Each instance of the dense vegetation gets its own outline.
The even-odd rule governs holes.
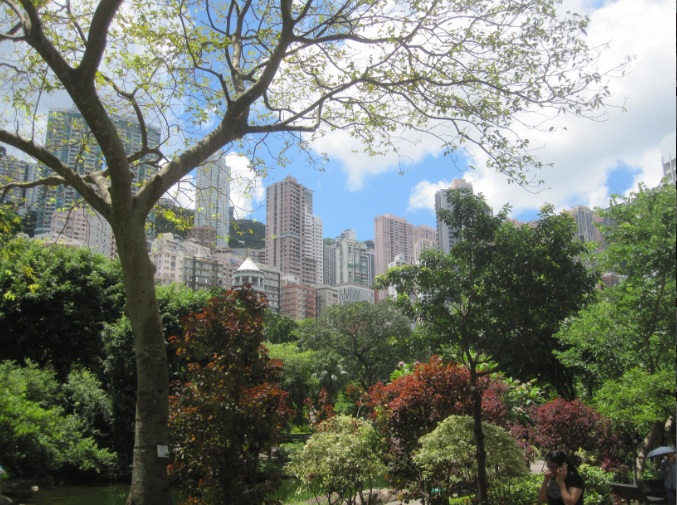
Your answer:
[[[482,237],[452,259],[431,252],[420,266],[393,271],[385,280],[408,287],[395,304],[336,306],[316,321],[295,322],[268,311],[264,299],[247,287],[222,293],[195,292],[177,287],[157,288],[174,384],[171,401],[172,479],[195,504],[263,503],[277,485],[282,472],[293,473],[305,489],[334,503],[367,501],[370,489],[387,474],[387,485],[432,503],[448,503],[451,495],[479,493],[476,414],[479,406],[485,456],[488,503],[531,504],[539,483],[525,474],[527,462],[554,448],[576,455],[589,486],[585,503],[610,504],[608,481],[631,479],[637,435],[642,453],[657,445],[674,444],[672,428],[664,429],[674,410],[674,393],[675,189],[665,185],[616,199],[604,213],[615,224],[604,229],[606,246],[581,263],[582,249],[571,243],[569,219],[546,210],[539,228],[511,229],[500,214],[477,219],[482,199],[459,200],[456,208],[491,233],[492,254],[483,259]],[[0,324],[3,328],[0,349],[0,463],[14,477],[49,477],[60,481],[99,482],[130,477],[136,373],[130,324],[121,311],[124,303],[119,265],[85,251],[43,246],[14,237],[19,225],[10,211],[0,213]],[[582,283],[580,309],[573,310],[575,300],[555,313],[543,277],[555,286],[558,275],[571,287],[573,277],[547,268],[564,264]],[[528,260],[531,290],[511,286],[517,273],[508,280],[497,278],[505,264],[498,261]],[[445,287],[454,276],[456,287],[487,288],[473,295],[475,305],[447,311],[455,298],[435,284],[440,277]],[[519,356],[498,337],[539,341],[534,351],[543,362],[557,361],[551,370],[531,365],[534,356]],[[586,263],[624,276],[617,285],[586,288],[595,271],[582,269]],[[450,332],[456,313],[474,310],[480,318],[468,335]],[[280,441],[283,433],[313,433],[306,446],[291,449]],[[474,283],[464,284],[463,254],[474,257]],[[488,302],[512,298],[523,304],[495,307]],[[428,288],[428,296],[409,296],[415,289]],[[515,328],[504,321],[509,312],[518,320]],[[530,291],[540,292],[530,311]],[[548,261],[527,252],[534,246]],[[416,316],[418,324],[413,330],[408,316]],[[639,468],[651,475],[655,467]]]

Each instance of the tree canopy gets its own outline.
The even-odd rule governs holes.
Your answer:
[[[359,302],[348,305],[331,307],[317,320],[299,328],[300,343],[304,347],[323,352],[333,352],[342,358],[342,364],[351,377],[357,379],[365,390],[380,380],[386,380],[400,361],[407,361],[410,357],[408,340],[411,332],[411,323],[390,303],[385,302],[376,305],[365,302]]]
[[[478,491],[479,503],[487,503],[488,497],[482,427],[482,396],[478,380],[492,370],[483,366],[489,358],[507,375],[522,379],[535,378],[553,385],[564,396],[574,396],[573,379],[553,354],[560,343],[552,337],[562,320],[578,311],[595,284],[595,276],[575,259],[583,251],[583,245],[573,240],[573,218],[563,214],[555,215],[551,206],[543,207],[539,220],[532,226],[515,227],[507,218],[507,206],[495,217],[481,195],[475,195],[467,189],[451,189],[447,194],[452,210],[440,211],[440,217],[452,228],[459,239],[448,254],[441,251],[424,251],[418,264],[392,268],[375,282],[377,288],[394,287],[397,293],[397,304],[414,319],[430,328],[431,333],[457,350],[459,358],[468,368],[475,423],[475,441],[477,449]]]
[[[629,433],[637,432],[646,435],[659,428],[674,412],[675,345],[676,326],[674,303],[676,268],[676,211],[675,188],[668,183],[652,188],[642,186],[627,197],[614,196],[609,209],[599,210],[607,224],[602,229],[606,246],[597,259],[605,271],[614,272],[620,277],[618,283],[597,293],[596,300],[574,317],[566,321],[557,337],[568,346],[558,354],[559,359],[578,373],[585,392],[601,410]]]
[[[168,386],[166,354],[153,283],[154,268],[146,250],[145,221],[150,210],[170,188],[224,147],[243,148],[255,167],[262,168],[266,141],[285,134],[276,151],[278,164],[286,163],[285,152],[293,143],[306,148],[313,137],[338,128],[362,140],[370,154],[399,150],[397,139],[402,129],[435,135],[447,152],[470,146],[486,154],[487,163],[517,182],[529,183],[529,169],[543,165],[530,151],[528,140],[515,126],[543,127],[545,117],[570,112],[579,116],[599,116],[609,101],[608,78],[621,69],[598,69],[597,61],[602,48],[589,46],[584,39],[588,20],[575,14],[558,14],[558,0],[429,0],[419,1],[357,0],[327,1],[253,0],[207,1],[93,0],[71,3],[0,0],[0,90],[5,98],[0,116],[0,142],[40,162],[41,180],[33,182],[12,182],[4,188],[68,185],[111,224],[121,261],[127,297],[126,311],[134,332],[138,374],[135,459],[129,504],[169,503],[165,458],[157,458],[158,446],[167,445]],[[46,145],[43,104],[48,101],[71,104],[83,118],[82,133],[74,160],[66,162],[59,157],[60,144]],[[114,124],[120,119],[139,124],[139,148],[133,152]],[[82,163],[96,149],[96,167]],[[160,128],[159,142],[148,135],[150,127]],[[149,175],[145,182],[134,176],[142,170]]]

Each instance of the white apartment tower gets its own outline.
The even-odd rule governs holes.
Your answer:
[[[469,189],[472,193],[472,185],[463,179],[454,179],[449,188],[437,191],[435,195],[435,210],[438,215],[437,220],[437,234],[438,248],[445,253],[449,253],[458,240],[455,236],[456,232],[453,227],[442,221],[439,217],[439,211],[442,209],[452,210],[453,207],[448,198],[448,191],[455,189]]]
[[[336,239],[335,246],[335,285],[351,284],[355,284],[367,286],[371,286],[370,269],[370,258],[367,252],[367,245],[363,242],[357,240],[355,231],[351,229],[347,229]]]
[[[215,233],[215,242],[211,247],[223,247],[228,245],[229,225],[230,169],[223,156],[219,155],[208,160],[196,169],[196,206],[194,218],[194,224],[197,229],[208,227],[213,229]]]

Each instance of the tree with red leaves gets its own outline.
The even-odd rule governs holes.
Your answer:
[[[444,364],[439,357],[432,357],[429,362],[416,366],[413,372],[399,377],[388,385],[380,383],[370,389],[370,397],[373,416],[377,424],[385,434],[389,444],[389,479],[395,485],[402,486],[415,478],[415,469],[412,464],[411,456],[418,443],[420,437],[433,431],[440,422],[452,415],[472,415],[473,409],[469,372],[464,366],[453,363]],[[507,410],[501,399],[502,384],[485,376],[479,380],[479,387],[483,393],[483,420],[502,425],[507,418]]]
[[[186,380],[174,383],[170,404],[170,429],[173,445],[173,462],[170,466],[171,477],[190,503],[209,504],[261,504],[266,490],[257,484],[259,454],[266,450],[281,432],[292,411],[287,405],[287,395],[277,384],[282,363],[268,357],[266,349],[262,346],[265,300],[248,286],[232,290],[212,299],[202,313],[190,315],[184,322],[185,332],[183,336],[170,338],[178,357],[186,363]]]

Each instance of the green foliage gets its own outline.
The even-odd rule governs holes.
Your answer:
[[[585,484],[585,501],[586,505],[614,505],[614,500],[611,493],[610,482],[614,481],[614,476],[612,473],[605,471],[598,467],[586,464],[582,464],[578,468]]]
[[[454,210],[441,212],[440,217],[458,233],[458,241],[449,255],[439,251],[425,251],[418,265],[395,268],[377,280],[378,287],[396,287],[399,307],[428,327],[427,334],[438,338],[434,346],[451,345],[466,364],[479,371],[480,365],[488,359],[496,364],[507,375],[526,382],[535,378],[539,384],[550,384],[566,397],[574,397],[572,376],[553,355],[553,350],[562,350],[562,344],[551,337],[564,319],[576,313],[594,287],[595,279],[576,259],[584,247],[573,239],[574,222],[569,215],[555,215],[551,206],[542,207],[539,219],[534,226],[515,227],[507,218],[507,207],[494,217],[482,195],[474,195],[466,190],[450,190],[448,197]]]
[[[316,395],[319,391],[319,380],[315,374],[319,354],[312,350],[300,351],[295,344],[267,344],[270,358],[282,361],[283,365],[279,381],[279,386],[289,393],[289,400],[295,411],[295,417],[294,422],[299,425],[304,423],[304,406],[306,398]]]
[[[674,403],[675,372],[665,369],[652,375],[642,368],[633,368],[625,372],[622,377],[616,380],[609,380],[595,393],[595,404],[601,413],[615,420],[616,424],[625,428],[626,433],[634,429],[641,433],[648,433],[656,422],[663,422],[674,414],[675,402]]]
[[[173,384],[169,420],[174,459],[169,469],[172,479],[190,502],[211,505],[227,504],[232,505],[261,503],[270,490],[258,484],[259,458],[278,437],[292,413],[286,404],[288,395],[277,386],[282,362],[269,358],[263,345],[263,315],[266,304],[261,295],[250,288],[236,288],[211,299],[203,311],[186,318],[184,335],[170,338],[177,357],[185,363],[186,371],[184,379]]]
[[[85,425],[82,434],[92,438],[100,444],[109,447],[115,447],[111,437],[113,430],[113,406],[111,396],[105,391],[102,383],[92,372],[83,368],[75,368],[70,371],[66,383],[62,385],[68,411],[84,421]]]
[[[374,480],[385,471],[379,457],[377,432],[369,422],[345,416],[336,416],[321,424],[317,433],[313,434],[302,450],[292,455],[287,469],[300,480],[305,487],[316,489],[326,498],[329,505],[343,503],[350,505],[356,503],[365,504],[369,495],[361,491],[371,491]]]
[[[636,431],[647,433],[653,421],[663,421],[674,412],[674,377],[676,372],[674,336],[677,331],[674,311],[676,236],[675,188],[667,183],[652,189],[642,186],[628,197],[614,197],[609,209],[599,211],[609,224],[601,228],[607,247],[597,259],[606,270],[623,275],[621,282],[600,292],[595,303],[590,305],[564,324],[557,337],[570,348],[558,355],[562,363],[577,370],[588,395],[596,405],[629,433]]]
[[[473,418],[468,416],[451,416],[444,420],[430,433],[420,438],[420,449],[414,452],[413,460],[419,471],[418,487],[431,497],[434,489],[438,489],[442,499],[448,499],[453,492],[475,489],[477,465]],[[493,486],[509,479],[526,475],[528,470],[524,455],[515,441],[505,429],[485,422],[483,429],[487,459],[490,463],[487,467],[488,479]]]
[[[282,316],[269,309],[267,309],[264,318],[264,336],[266,341],[276,344],[294,342],[298,339],[294,333],[298,326],[297,322],[285,316]]]
[[[87,434],[93,430],[87,418],[81,417],[79,411],[68,415],[61,405],[62,399],[73,391],[64,391],[55,378],[55,374],[48,370],[42,370],[30,363],[23,369],[10,361],[0,362],[0,382],[3,386],[3,393],[0,397],[0,452],[4,463],[17,477],[56,477],[73,480],[96,477],[108,478],[113,476],[115,465],[115,455],[108,450],[100,448],[92,437]],[[92,395],[104,394],[99,390],[92,391]]]
[[[3,245],[10,240],[21,230],[22,226],[21,218],[6,205],[0,204],[0,245]]]
[[[113,408],[113,425],[112,432],[113,444],[120,460],[120,468],[130,469],[134,440],[134,428],[137,380],[134,338],[130,321],[126,316],[121,316],[114,322],[104,324],[101,337],[103,344],[103,356],[101,360],[102,377],[112,398]],[[182,323],[183,319],[190,314],[202,310],[211,296],[207,291],[193,291],[183,285],[157,286],[156,294],[165,337],[183,334]],[[185,371],[183,367],[175,358],[174,354],[169,349],[168,354],[171,369],[170,373],[175,377],[180,377]]]
[[[529,475],[510,479],[494,484],[490,489],[490,495],[491,503],[497,505],[537,505],[538,501],[537,499],[543,479],[542,475]],[[586,504],[587,502],[587,494],[586,496]]]
[[[359,381],[363,388],[367,389],[380,380],[386,380],[399,361],[408,359],[410,353],[408,340],[411,332],[410,322],[390,303],[369,304],[363,301],[345,306],[332,306],[317,320],[300,327],[298,331],[301,346],[323,353],[332,352],[342,358],[342,366],[348,373],[350,379]]]
[[[42,366],[50,364],[63,381],[72,365],[81,365],[99,373],[103,347],[100,334],[105,324],[113,322],[121,316],[124,300],[120,265],[88,250],[56,247],[46,248],[32,241],[15,240],[5,246],[0,257],[0,290],[3,294],[0,300],[0,324],[4,330],[0,333],[0,359],[20,362],[27,358]]]

